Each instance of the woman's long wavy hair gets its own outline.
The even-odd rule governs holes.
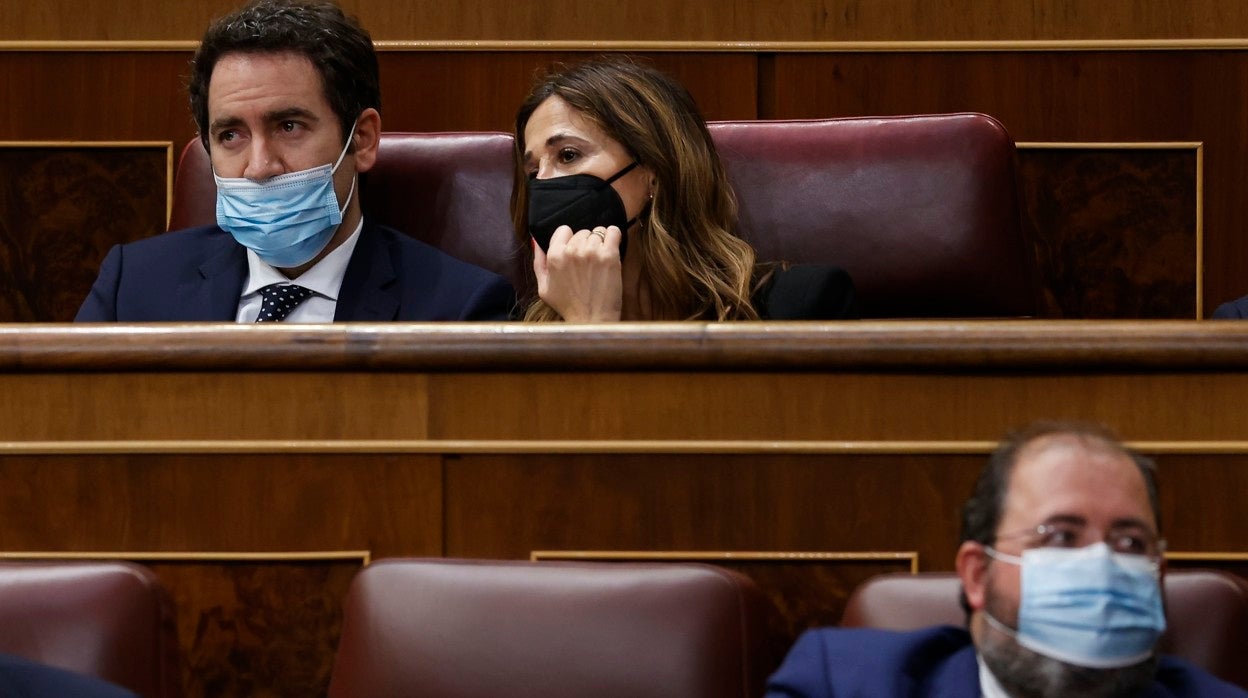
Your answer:
[[[642,255],[641,273],[649,291],[654,319],[751,320],[760,318],[750,301],[755,271],[755,253],[751,246],[736,236],[737,205],[725,171],[703,119],[691,95],[681,84],[657,69],[619,58],[603,58],[575,65],[541,78],[517,112],[515,127],[515,169],[512,202],[513,222],[520,245],[532,256],[528,226],[528,178],[524,163],[526,125],[535,109],[548,98],[556,95],[628,150],[635,159],[654,174],[653,200],[639,227],[630,233],[628,255]],[[526,301],[525,320],[558,320],[560,315],[536,296],[536,284],[532,282],[533,296]],[[533,282],[531,264],[526,267]]]

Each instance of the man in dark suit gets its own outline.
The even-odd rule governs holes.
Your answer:
[[[134,693],[104,681],[8,655],[0,654],[0,697],[13,698],[136,698]]]
[[[333,4],[298,0],[258,0],[210,26],[194,58],[189,89],[193,113],[217,180],[217,225],[182,230],[112,248],[104,261],[98,278],[78,313],[76,321],[286,321],[473,320],[506,319],[514,304],[514,292],[501,277],[460,261],[400,233],[362,219],[357,177],[375,164],[381,128],[378,61],[369,34]]]
[[[969,630],[947,626],[907,632],[860,629],[819,629],[802,636],[768,686],[768,697],[896,696],[998,697],[1198,696],[1248,696],[1248,692],[1221,681],[1182,660],[1157,655],[1154,648],[1165,626],[1160,585],[1164,544],[1158,536],[1158,502],[1153,463],[1130,452],[1105,430],[1085,425],[1043,423],[1011,436],[993,454],[963,512],[963,533],[955,564],[962,586]]]

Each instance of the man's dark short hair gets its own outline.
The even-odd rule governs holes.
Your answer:
[[[192,62],[192,72],[188,89],[192,112],[204,146],[208,148],[208,95],[211,76],[218,61],[224,56],[237,53],[293,53],[306,56],[320,75],[325,95],[339,121],[344,143],[357,118],[367,108],[380,109],[379,68],[371,37],[354,18],[346,16],[338,6],[330,2],[291,0],[254,0],[243,8],[214,22],[207,30]]]
[[[1155,522],[1159,529],[1161,524],[1155,465],[1153,461],[1125,447],[1109,429],[1099,425],[1081,422],[1042,421],[1033,423],[1008,435],[994,451],[979,476],[971,497],[962,508],[962,524],[960,542],[975,541],[985,545],[994,545],[1012,472],[1021,452],[1034,442],[1043,438],[1057,436],[1070,436],[1093,441],[1110,451],[1126,456],[1135,464],[1143,477]],[[962,605],[969,615],[970,609],[963,594]]]

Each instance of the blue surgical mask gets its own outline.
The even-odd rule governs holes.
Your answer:
[[[231,234],[238,243],[252,250],[266,263],[279,268],[297,267],[311,260],[324,249],[338,227],[354,193],[357,178],[353,178],[350,192],[340,209],[333,184],[333,176],[345,156],[354,133],[354,125],[336,162],[296,172],[283,174],[258,182],[245,178],[226,178],[214,175],[217,188],[217,225]]]
[[[988,548],[988,554],[996,560],[1021,566],[1021,593],[1017,630],[1011,629],[985,612],[985,618],[990,624],[1014,638],[1018,644],[1039,654],[1077,666],[1105,669],[1129,666],[1148,659],[1166,626],[1164,615],[1157,564],[1145,556],[1114,553],[1104,541],[1081,548],[1038,548],[1025,550],[1021,558]]]

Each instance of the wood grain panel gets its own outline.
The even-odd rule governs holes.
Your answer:
[[[88,453],[75,455],[2,455],[0,461],[0,520],[22,523],[0,528],[0,551],[264,552],[279,551],[370,550],[376,555],[438,555],[441,550],[441,465],[437,455],[289,454],[101,455]]]
[[[384,52],[380,55],[382,82],[384,129],[394,131],[459,131],[464,130],[513,131],[515,112],[537,78],[552,66],[592,58],[595,53],[545,52]],[[757,59],[753,53],[645,53],[629,55],[670,73],[689,88],[707,120],[757,118]]]
[[[916,550],[923,569],[950,569],[957,538],[956,509],[969,491],[983,457],[833,456],[718,456],[540,455],[520,456],[465,456],[446,462],[446,547],[449,556],[520,558],[535,550],[705,550],[858,552]]]
[[[1038,0],[1022,3],[1009,0],[803,0],[690,0],[662,4],[637,0],[587,4],[571,0],[484,0],[468,12],[454,3],[403,3],[395,0],[355,0],[342,3],[379,39],[406,40],[569,40],[864,41],[923,40],[1237,38],[1248,34],[1248,10],[1236,0],[1194,0],[1185,3],[1129,0]],[[178,6],[177,12],[155,0],[129,0],[120,6],[101,0],[51,0],[45,3],[6,3],[0,6],[0,40],[58,39],[63,40],[198,40],[211,18],[232,10],[239,2],[217,0]]]
[[[111,147],[107,144],[53,144],[31,147],[0,144],[0,322],[71,321],[96,277],[100,260],[111,246],[165,231],[170,180],[171,147],[165,143]]]
[[[6,375],[0,378],[11,396],[24,395],[27,399],[21,403],[6,401],[9,420],[0,426],[0,439],[24,438],[36,440],[225,439],[319,440],[328,439],[424,438],[427,408],[423,375],[344,374],[289,374],[244,372],[231,374],[195,373],[122,373],[96,376],[89,380],[73,375]]]
[[[1057,147],[1030,144],[1018,152],[1025,229],[1030,232],[1043,292],[1051,307],[1046,316],[1074,318],[1196,318],[1199,284],[1201,159],[1197,147],[1189,145],[1114,144],[1109,146]]]
[[[1014,426],[1038,418],[1075,418],[1110,423],[1131,439],[1178,439],[1248,438],[1248,427],[1243,418],[1248,376],[1237,374],[1065,374],[1002,373],[988,376],[954,372],[932,375],[793,373],[686,374],[675,380],[670,374],[633,372],[613,374],[503,374],[440,376],[432,377],[430,438],[453,439],[739,439],[745,435],[762,440],[865,441],[919,439],[973,441],[994,440]],[[488,395],[497,407],[487,420],[482,418],[481,399]]]
[[[147,562],[173,598],[177,614],[179,640],[183,659],[184,698],[223,696],[325,696],[342,622],[342,600],[360,564],[347,561],[311,561],[289,562],[275,560],[264,562]]]

